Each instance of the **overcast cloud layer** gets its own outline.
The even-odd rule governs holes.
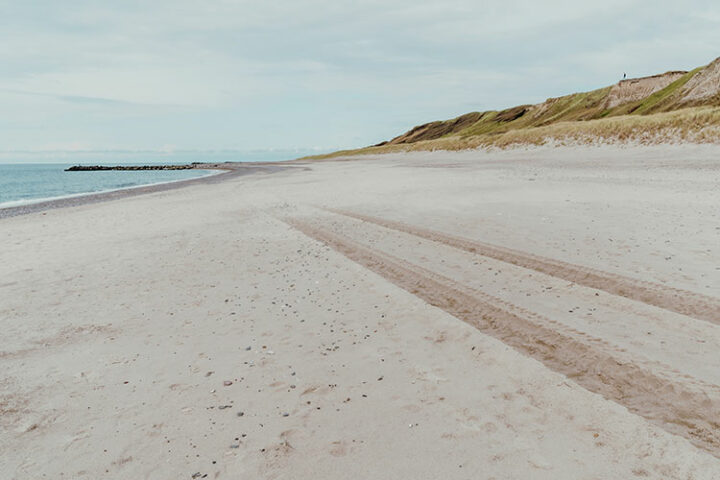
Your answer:
[[[716,1],[664,1],[605,0],[593,2],[504,0],[500,1],[445,0],[441,2],[394,0],[347,1],[333,0],[217,1],[160,0],[146,1],[0,1],[0,150],[97,149],[191,149],[328,148],[365,146],[389,138],[418,123],[477,110],[496,109],[609,85],[623,75],[638,76],[703,65],[720,55],[720,3]]]

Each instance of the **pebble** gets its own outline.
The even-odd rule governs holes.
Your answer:
[[[230,386],[234,383],[231,381],[227,380],[223,382],[223,385],[226,386]]]
[[[237,411],[237,416],[240,417],[244,416],[244,412],[240,411],[238,413]]]
[[[288,417],[289,415],[290,414],[286,412],[281,415],[284,417]]]

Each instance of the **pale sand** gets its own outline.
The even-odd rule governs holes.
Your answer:
[[[720,477],[720,155],[718,147],[685,147],[546,149],[507,152],[423,153],[315,163],[275,173],[234,177],[224,182],[0,219],[0,327],[0,478],[106,478],[259,478],[708,479]]]

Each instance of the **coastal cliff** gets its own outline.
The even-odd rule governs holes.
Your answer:
[[[686,143],[720,143],[720,57],[709,64],[690,71],[670,71],[662,74],[621,80],[616,84],[595,90],[548,99],[541,103],[521,105],[498,111],[471,112],[449,120],[429,122],[415,127],[405,133],[373,146],[311,157],[317,159],[348,155],[418,151],[474,149],[480,147],[510,147],[515,145],[625,143],[641,144]]]

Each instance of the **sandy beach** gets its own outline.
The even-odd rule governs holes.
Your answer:
[[[342,479],[718,479],[720,472],[720,150],[717,146],[537,148],[490,152],[424,152],[293,163],[244,175],[219,176],[192,184],[104,201],[39,208],[0,220],[0,453],[0,477],[12,479],[193,479]]]

